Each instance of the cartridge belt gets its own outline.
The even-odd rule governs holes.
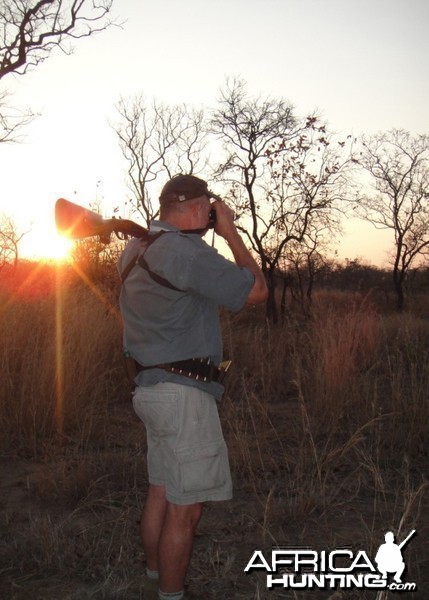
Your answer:
[[[209,358],[195,358],[190,359],[148,366],[144,366],[136,362],[137,372],[157,368],[183,376],[191,378],[197,381],[208,382],[215,382],[222,383],[231,364],[231,361],[222,361],[218,367]]]

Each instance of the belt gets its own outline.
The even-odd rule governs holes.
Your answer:
[[[144,366],[136,362],[137,372],[157,368],[202,382],[215,382],[222,383],[231,364],[231,361],[222,361],[218,367],[209,358],[196,358],[148,366]]]

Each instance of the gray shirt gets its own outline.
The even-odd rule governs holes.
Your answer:
[[[163,230],[169,232],[162,235],[146,249],[138,239],[131,239],[119,260],[119,272],[123,271],[133,256],[143,253],[151,270],[165,279],[181,291],[172,290],[154,281],[146,270],[137,265],[131,270],[122,287],[120,298],[120,306],[124,324],[124,347],[138,363],[147,366],[187,359],[208,357],[218,365],[222,359],[222,343],[219,316],[219,305],[236,312],[242,308],[254,283],[254,275],[246,268],[241,268],[221,255],[197,234],[185,234],[163,221],[153,221],[150,228],[151,234]],[[141,371],[135,381],[139,386],[152,385],[162,381],[173,381],[201,388],[218,398],[222,396],[223,386],[215,382],[205,383],[157,369]]]

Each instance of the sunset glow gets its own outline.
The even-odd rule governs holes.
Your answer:
[[[19,231],[29,231],[54,220],[54,201],[62,196],[86,207],[99,200],[103,214],[110,216],[117,207],[123,216],[130,196],[127,163],[112,125],[118,122],[117,104],[120,97],[127,99],[142,94],[150,105],[153,99],[168,105],[184,104],[210,112],[216,105],[219,91],[228,77],[241,76],[254,97],[282,98],[291,103],[297,116],[302,117],[316,112],[337,134],[357,136],[397,128],[416,133],[429,131],[429,78],[425,77],[429,40],[426,32],[429,15],[429,3],[425,0],[377,2],[306,1],[290,0],[283,2],[215,2],[206,12],[204,2],[187,1],[187,18],[183,21],[183,3],[122,0],[116,8],[122,27],[112,27],[89,40],[77,40],[72,54],[53,51],[48,59],[22,76],[6,78],[11,105],[23,111],[28,105],[38,116],[19,133],[25,143],[0,145],[0,211],[14,218]],[[378,265],[386,264],[386,253],[392,248],[392,239],[365,222],[364,234],[361,221],[348,214],[338,249],[339,260],[361,258]],[[67,246],[42,241],[36,248],[28,233],[23,239],[19,255],[24,258],[42,256],[62,260],[68,253]],[[191,36],[186,35],[177,43],[177,23],[183,23],[191,31],[206,31],[208,23],[215,36],[211,43],[200,44],[197,52]],[[152,61],[153,49],[158,43],[162,22],[163,51]],[[218,160],[213,156],[201,175],[208,176]],[[168,177],[160,174],[159,185]],[[191,60],[193,69],[183,69]],[[121,62],[121,56],[129,56],[130,60]],[[143,22],[146,35],[140,35]]]
[[[31,236],[31,238],[25,246],[25,254],[36,260],[44,261],[71,262],[71,253],[74,244],[73,240],[61,235],[56,232],[53,232],[48,235],[43,235]]]

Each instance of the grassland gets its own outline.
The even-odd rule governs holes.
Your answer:
[[[229,449],[235,489],[233,501],[206,506],[198,532],[186,591],[190,600],[280,598],[311,599],[326,598],[334,591],[266,591],[263,573],[243,574],[243,570],[255,548],[269,553],[274,545],[322,550],[340,548],[362,549],[373,557],[387,530],[393,530],[401,540],[414,528],[418,533],[405,550],[406,580],[418,583],[412,599],[429,597],[428,550],[429,317],[422,300],[417,311],[396,315],[375,304],[370,295],[336,292],[318,292],[309,319],[291,310],[285,322],[274,327],[266,323],[262,310],[249,308],[236,315],[222,314],[226,355],[234,361],[220,412]],[[121,359],[121,324],[117,309],[117,288],[104,284],[84,284],[64,272],[52,268],[3,281],[0,291],[0,424],[1,428],[0,545],[0,597],[9,600],[84,600],[89,599],[130,600],[142,598],[141,579],[144,561],[138,535],[139,515],[147,487],[144,428],[130,408],[130,389],[123,375]],[[380,599],[391,597],[382,592],[360,590],[334,597]]]

